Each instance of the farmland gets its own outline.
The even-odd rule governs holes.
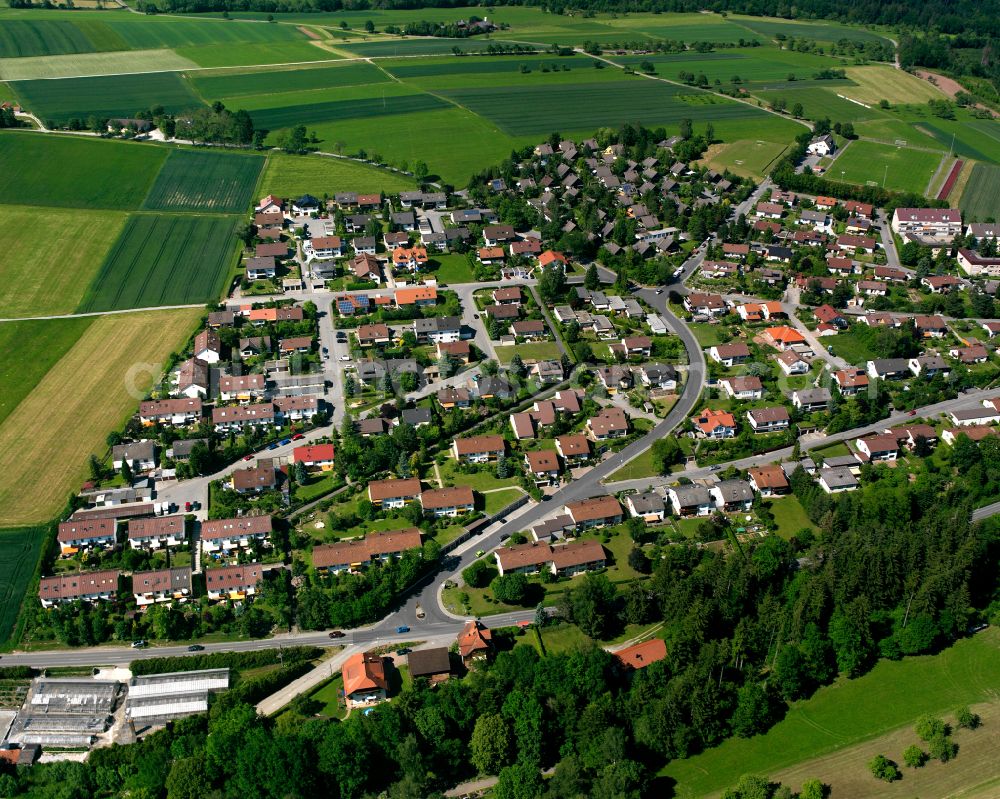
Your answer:
[[[0,133],[0,160],[5,166],[0,172],[0,203],[15,203],[19,205],[105,209],[135,209],[141,204],[167,155],[167,150],[146,145],[16,132]]]
[[[43,120],[51,120],[62,123],[74,118],[86,121],[90,115],[100,117],[134,117],[138,111],[158,104],[171,113],[193,110],[202,104],[177,72],[161,72],[160,73],[46,80],[18,81],[12,84],[14,90],[28,107]]]
[[[937,87],[907,72],[883,65],[872,65],[860,67],[848,67],[846,73],[855,86],[842,90],[845,95],[869,104],[876,104],[883,99],[888,100],[891,104],[923,102],[934,99],[941,99],[944,95]]]
[[[5,249],[3,262],[0,266],[0,318],[70,313],[75,310],[108,251],[122,230],[126,218],[123,212],[76,209],[45,209],[9,207],[0,216],[0,237],[4,242]]]
[[[5,388],[0,395],[0,425],[42,379],[52,366],[72,347],[94,320],[90,318],[77,317],[68,319],[6,322],[0,325],[0,384]]]
[[[830,23],[818,23],[734,16],[730,18],[734,23],[769,38],[780,34],[791,38],[827,42],[837,42],[843,39],[854,41],[885,41],[885,38],[876,33],[862,28],[843,26]]]
[[[846,85],[827,88],[817,86],[799,87],[797,81],[791,88],[772,90],[759,90],[754,92],[755,96],[769,103],[775,100],[784,100],[789,110],[797,103],[802,104],[804,117],[810,119],[832,118],[839,121],[855,123],[859,121],[882,118],[885,114],[877,109],[871,109],[837,96],[838,93],[848,94],[852,87]]]
[[[251,200],[264,160],[261,156],[184,150],[177,150],[170,153],[147,197],[143,207],[147,209],[171,211],[197,211],[211,213],[239,213],[246,210]]]
[[[886,188],[923,194],[931,178],[941,161],[943,154],[865,141],[853,141],[834,162],[829,173],[833,179],[840,179],[842,171],[844,181],[863,185],[868,181],[884,182]]]
[[[35,571],[46,532],[45,527],[20,527],[9,529],[0,529],[0,643],[5,643],[10,637],[15,625],[20,607]]]
[[[320,196],[324,193],[332,194],[338,191],[378,192],[395,193],[415,188],[415,181],[405,176],[345,159],[329,158],[311,158],[273,153],[268,156],[264,173],[260,181],[260,195],[273,194],[284,197],[296,197],[306,193],[313,193]]]
[[[591,131],[600,126],[620,124],[629,121],[652,125],[676,124],[685,117],[697,122],[751,118],[763,115],[763,111],[692,88],[682,87],[637,78],[629,81],[564,86],[555,94],[545,86],[529,87],[487,87],[475,89],[445,91],[445,95],[473,111],[491,120],[510,135],[545,135],[555,129],[565,133]]]
[[[993,165],[978,163],[974,167],[964,191],[961,196],[960,207],[963,213],[963,217],[969,221],[980,221],[995,220],[1000,217],[1000,167]]]
[[[992,628],[970,639],[962,640],[938,655],[909,657],[901,661],[881,660],[868,675],[852,680],[841,679],[817,692],[812,698],[794,703],[785,718],[767,733],[750,739],[733,739],[698,756],[670,763],[663,772],[676,782],[676,796],[682,799],[711,795],[732,784],[745,772],[771,775],[818,755],[827,756],[915,721],[923,713],[949,713],[960,705],[995,700],[995,688],[1000,676],[1000,632]],[[889,793],[883,784],[879,796],[945,795],[938,793]]]
[[[37,524],[51,519],[59,511],[67,496],[85,475],[90,453],[104,453],[106,432],[119,427],[156,378],[164,359],[188,337],[203,309],[178,310],[103,316],[89,323],[76,342],[51,367],[0,426],[0,507],[4,508],[4,523],[10,525]],[[43,325],[65,325],[63,320],[33,323]],[[32,491],[23,490],[30,483]]]
[[[226,278],[234,251],[234,222],[231,218],[200,216],[130,216],[123,232],[105,260],[79,307],[80,312],[202,303],[218,298]]]
[[[278,88],[282,92],[333,88],[337,87],[385,82],[387,78],[385,73],[368,63],[349,63],[344,65],[278,70],[264,70],[241,73],[226,73],[202,76],[195,74],[190,78],[190,82],[197,92],[208,101],[224,98],[235,98],[244,96],[274,94]]]
[[[398,93],[394,89],[383,96],[374,96],[361,99],[337,100],[300,104],[289,98],[287,106],[250,110],[255,127],[276,130],[302,124],[309,126],[332,120],[343,122],[379,117],[395,116],[447,107],[447,102],[429,94],[404,94],[400,96],[390,96]],[[302,95],[294,95],[297,100]]]
[[[129,72],[148,72],[158,70],[179,70],[197,66],[194,62],[184,58],[172,51],[162,50],[126,51],[107,53],[84,53],[80,54],[0,59],[0,78],[8,80],[25,80],[112,75]]]

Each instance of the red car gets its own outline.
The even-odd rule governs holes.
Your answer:
[[[300,440],[304,439],[305,437],[302,433],[297,433],[291,437],[293,441]]]
[[[253,454],[249,454],[245,456],[244,456],[242,460],[247,461],[251,461],[255,458]]]

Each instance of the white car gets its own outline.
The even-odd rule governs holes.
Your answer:
[[[341,356],[340,356],[339,360],[343,362],[350,361],[350,356],[348,355],[343,355]]]
[[[684,271],[684,269],[685,268],[681,267],[674,271],[673,276],[675,278],[680,276]]]

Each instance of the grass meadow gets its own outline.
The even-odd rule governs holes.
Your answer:
[[[728,170],[742,176],[761,177],[769,172],[771,165],[787,150],[787,145],[775,142],[752,140],[743,140],[715,146],[708,151],[703,161],[718,171]]]
[[[942,161],[942,154],[878,143],[858,140],[852,142],[836,159],[828,171],[829,178],[864,185],[868,181],[874,181],[880,185],[884,182],[885,188],[924,194],[929,181]]]
[[[123,51],[107,53],[89,53],[0,59],[0,78],[13,81],[22,80],[64,78],[109,75],[133,72],[150,72],[158,70],[180,70],[196,67],[196,63],[170,50],[152,50]]]
[[[0,132],[0,162],[5,165],[0,171],[0,202],[19,205],[100,209],[134,210],[141,204],[168,154],[167,150],[146,145],[21,132]]]
[[[714,796],[746,772],[774,776],[778,772],[817,757],[824,757],[914,722],[923,713],[951,714],[958,706],[996,700],[996,687],[1000,679],[1000,632],[994,628],[961,641],[937,655],[909,657],[897,662],[882,660],[867,675],[853,680],[842,679],[819,690],[812,698],[794,703],[784,719],[767,733],[750,739],[730,739],[720,746],[696,756],[668,764],[661,773],[676,783],[673,794],[680,799]],[[873,796],[955,796],[959,793],[912,793],[905,776],[899,786],[903,793],[893,792],[864,774],[871,781]],[[858,796],[851,792],[837,794],[834,780],[834,796]],[[964,770],[961,752],[955,766]],[[855,775],[840,774],[849,779]]]
[[[95,319],[6,323],[0,326],[1,335],[9,325],[31,325],[35,335],[71,341],[61,357],[52,358],[44,349],[41,338],[22,338],[19,347],[5,347],[3,372],[17,371],[19,384],[26,370],[41,371],[42,375],[0,425],[0,505],[5,525],[27,525],[43,523],[55,517],[71,490],[76,490],[87,473],[87,461],[91,453],[104,454],[106,432],[120,427],[158,376],[166,357],[189,337],[204,309],[197,308],[101,316]],[[47,360],[44,371],[34,368],[32,360]],[[57,334],[45,331],[51,325]],[[16,359],[8,367],[6,359]]]
[[[134,117],[138,111],[157,105],[162,105],[167,112],[176,113],[194,110],[202,104],[177,72],[159,72],[148,74],[133,74],[47,80],[16,81],[11,85],[24,104],[43,120],[63,123],[73,118],[86,121],[89,116],[116,118]]]
[[[130,216],[121,235],[108,254],[99,272],[89,287],[78,311],[85,312],[201,303],[218,299],[230,268],[235,248],[234,221],[231,217],[151,215]]]
[[[963,213],[963,218],[969,221],[977,221],[996,220],[1000,215],[1000,167],[988,164],[976,163],[960,199],[960,208]]]
[[[0,425],[9,416],[23,399],[27,397],[48,372],[76,342],[93,322],[93,318],[78,317],[58,320],[25,320],[0,323],[0,384],[5,388],[0,394]]]
[[[417,183],[407,176],[346,159],[297,156],[271,152],[267,158],[267,163],[260,181],[260,192],[262,196],[269,194],[285,197],[297,197],[307,192],[319,196],[344,191],[397,193],[415,188]]]
[[[193,211],[209,213],[243,213],[250,204],[265,159],[258,155],[186,150],[176,150],[171,152],[145,200],[143,207],[152,210],[175,211]]]
[[[888,100],[891,104],[920,102],[935,99],[942,99],[945,95],[941,90],[929,83],[909,73],[887,65],[869,65],[846,68],[847,77],[856,85],[841,91],[847,96],[869,104],[876,105],[883,99]]]
[[[202,76],[196,73],[189,76],[189,81],[197,92],[208,102],[224,98],[234,99],[239,97],[305,90],[328,89],[340,87],[384,82],[388,80],[386,74],[367,62],[353,62],[341,65],[306,68],[261,70],[239,73],[226,72]]]
[[[123,212],[79,209],[58,209],[20,208],[13,205],[0,214],[0,239],[4,241],[5,253],[0,269],[0,318],[72,313],[83,297],[87,287],[97,273],[107,253],[123,229],[126,216]]]

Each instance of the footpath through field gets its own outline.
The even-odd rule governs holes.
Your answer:
[[[196,308],[205,307],[205,302],[179,305],[169,305],[111,310],[64,314],[41,316],[6,318],[0,318],[0,323],[65,319],[79,317],[95,317],[122,314],[141,313],[154,311]]]

